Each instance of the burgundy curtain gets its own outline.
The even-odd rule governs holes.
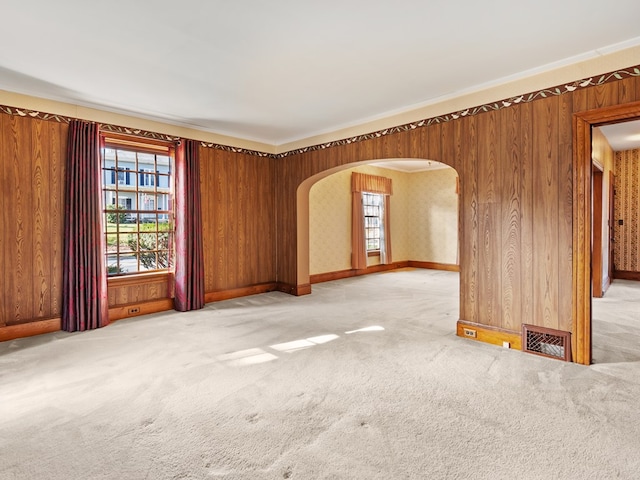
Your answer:
[[[184,311],[199,309],[204,306],[204,275],[201,208],[200,179],[199,142],[192,140],[183,140],[176,150],[176,161],[175,190],[176,196],[175,209],[176,226],[175,241],[176,250],[175,267],[175,310]]]
[[[102,227],[103,221],[101,167],[98,124],[72,119],[69,128],[68,149],[66,170],[65,201],[62,318],[62,329],[71,332],[98,328],[108,324],[108,303],[104,253],[106,245]]]

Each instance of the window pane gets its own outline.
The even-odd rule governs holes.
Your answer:
[[[172,226],[169,220],[168,215],[164,214],[159,214],[158,217],[158,230],[161,231],[169,232],[172,230]]]
[[[107,255],[105,259],[109,275],[114,275],[158,270],[168,268],[170,238],[172,234],[170,193],[171,189],[172,158],[168,156],[115,148],[104,148],[103,153],[102,175],[105,228],[104,233],[107,245]],[[165,212],[157,215],[158,210]]]
[[[169,188],[169,184],[170,178],[168,175],[158,174],[157,177],[157,185],[158,189],[167,189]]]
[[[363,203],[365,234],[365,242],[367,251],[380,250],[380,236],[382,225],[382,221],[381,217],[382,213],[383,195],[379,194],[363,193]]]
[[[170,197],[169,194],[157,194],[156,196],[157,206],[157,210],[168,211],[171,209],[170,201]]]
[[[109,254],[107,257],[106,261],[107,265],[107,271],[108,275],[112,275],[120,273],[118,266],[118,256],[116,255]]]
[[[141,193],[140,196],[140,210],[156,210],[156,200],[154,195],[153,194],[145,193]]]
[[[171,164],[171,158],[167,156],[161,155],[156,155],[156,170],[160,173],[164,173],[168,174],[172,173]]]

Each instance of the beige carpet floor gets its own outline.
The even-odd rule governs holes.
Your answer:
[[[199,312],[182,313],[170,312],[120,321],[100,330],[75,334],[57,333],[0,344],[0,478],[57,480],[134,479],[640,479],[640,410],[639,309],[620,307],[635,285],[614,284],[604,300],[595,302],[594,349],[600,363],[587,367],[457,338],[454,333],[458,312],[458,275],[450,272],[407,270],[314,285],[312,295],[297,298],[276,292],[211,304]],[[621,318],[602,318],[616,308],[621,308]]]

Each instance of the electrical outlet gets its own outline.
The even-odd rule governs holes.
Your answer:
[[[140,311],[139,307],[133,307],[128,309],[128,314],[136,314],[140,312]]]
[[[463,328],[464,337],[475,338],[477,337],[477,333],[476,330],[471,329],[467,328]]]

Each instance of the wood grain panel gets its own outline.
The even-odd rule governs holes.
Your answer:
[[[60,123],[1,114],[0,173],[3,185],[1,202],[3,227],[0,237],[0,265],[3,271],[12,274],[3,276],[1,289],[3,297],[0,309],[0,325],[15,325],[60,315],[61,292],[59,287],[62,277],[62,210],[63,168],[61,161],[66,140],[67,126]]]
[[[559,288],[558,297],[558,329],[564,331],[572,331],[572,256],[573,222],[573,167],[572,148],[573,138],[572,129],[573,101],[567,96],[559,97],[558,120],[558,192],[559,192],[557,209],[558,213],[558,284]]]
[[[618,87],[618,100],[616,103],[622,104],[625,103],[634,102],[640,100],[640,78],[636,77],[631,77],[620,81]]]
[[[500,112],[501,129],[504,133],[504,137],[501,143],[503,164],[501,181],[502,199],[501,205],[502,241],[502,276],[501,280],[502,292],[502,316],[501,327],[511,330],[518,330],[521,323],[520,317],[522,308],[520,279],[521,279],[522,252],[520,235],[522,230],[521,223],[522,216],[521,209],[521,161],[520,154],[521,130],[520,109],[505,109]]]
[[[478,116],[478,230],[480,253],[478,260],[478,292],[482,300],[482,306],[479,310],[478,322],[486,325],[501,326],[501,292],[502,232],[500,215],[501,211],[500,196],[501,184],[499,158],[500,140],[499,112],[490,112]]]
[[[433,124],[426,128],[428,133],[427,152],[427,157],[425,158],[432,159],[438,161],[442,161],[442,124]]]
[[[214,220],[214,208],[213,206],[214,196],[211,191],[214,184],[214,163],[210,155],[212,149],[201,146],[199,150],[201,169],[201,198],[203,237],[204,272],[205,276],[205,292],[212,291],[215,287],[215,262],[216,256],[213,249],[215,235]]]
[[[572,99],[573,109],[574,112],[580,112],[584,111],[588,109],[589,101],[589,89],[580,89],[573,92],[571,96]]]
[[[203,215],[203,234],[205,258],[205,292],[224,291],[274,281],[275,274],[274,209],[273,170],[272,159],[200,147]]]
[[[262,283],[276,280],[276,234],[274,216],[274,212],[276,212],[275,193],[273,190],[273,180],[275,177],[275,159],[267,159],[265,170],[256,172],[256,176],[259,178],[258,187],[258,196],[256,210],[256,214],[258,217],[258,230],[254,239],[254,246],[256,237],[261,240],[257,246],[258,275],[256,279],[255,283]]]
[[[558,329],[558,224],[558,100],[556,96],[533,102],[533,108],[534,200],[534,248],[533,252],[534,300],[534,322],[538,325]]]
[[[50,239],[51,253],[50,259],[51,283],[50,287],[51,295],[51,316],[56,317],[62,315],[62,298],[63,267],[64,210],[65,200],[64,195],[66,154],[68,138],[68,125],[56,122],[48,122],[49,136],[49,151],[47,157],[49,170],[50,186],[48,202],[51,233]]]
[[[520,138],[519,153],[520,157],[521,193],[520,208],[521,212],[520,233],[521,251],[520,255],[521,261],[521,276],[520,284],[522,307],[521,305],[520,324],[533,324],[534,320],[533,269],[534,209],[534,192],[533,187],[534,177],[533,154],[533,121],[532,117],[533,111],[531,104],[522,104],[520,108]]]
[[[255,240],[251,236],[253,228],[247,221],[248,212],[253,204],[251,196],[255,190],[249,183],[247,175],[248,170],[247,165],[251,160],[245,157],[242,161],[236,162],[236,187],[237,201],[231,207],[235,206],[236,239],[237,237],[235,256],[237,258],[236,265],[235,282],[234,287],[240,286],[240,279],[246,278],[251,280],[251,259],[248,254],[251,250],[251,242]]]
[[[479,321],[478,262],[480,251],[478,234],[479,230],[478,177],[478,137],[475,117],[468,117],[461,120],[462,128],[461,135],[464,139],[462,151],[463,161],[460,184],[461,190],[460,217],[461,226],[460,245],[460,270],[461,274],[460,287],[461,294],[460,303],[460,313],[461,319],[477,323]]]
[[[48,198],[51,187],[48,160],[50,148],[49,132],[44,121],[35,119],[32,123],[32,205],[31,209],[33,229],[32,245],[33,267],[32,273],[33,277],[34,307],[32,318],[42,318],[50,316],[51,308],[51,274],[47,260],[51,258],[50,244],[51,232],[50,216],[48,214]]]
[[[587,109],[594,109],[607,107],[617,103],[619,93],[617,81],[616,83],[608,83],[601,85],[589,87],[589,91],[587,95]]]
[[[108,289],[109,308],[125,305],[145,302],[155,300],[165,299],[168,297],[169,285],[168,275],[163,275],[149,280],[132,277],[121,277],[128,281],[121,283],[117,283],[117,279],[110,279]]]
[[[32,186],[31,119],[11,115],[4,123],[5,136],[8,140],[4,145],[6,187],[8,191],[5,199],[4,222],[7,238],[5,246],[5,257],[8,263],[8,271],[12,273],[7,280],[6,291],[8,310],[7,325],[19,324],[34,318],[34,306],[37,302],[34,297],[32,274],[33,270],[32,237],[34,228],[32,212]]]
[[[229,256],[230,245],[233,240],[233,232],[234,228],[233,219],[227,214],[230,210],[230,189],[234,188],[235,170],[232,165],[227,165],[225,161],[225,154],[214,157],[215,167],[215,176],[213,188],[214,195],[214,213],[215,235],[214,251],[216,255],[215,272],[215,290],[221,290],[225,284],[234,284],[235,279],[231,279],[233,272],[229,272],[233,267],[232,262],[237,258]],[[233,259],[231,262],[225,259]]]
[[[217,289],[222,289],[224,285],[238,287],[238,267],[240,260],[238,253],[238,228],[239,224],[238,215],[238,199],[241,193],[238,189],[237,162],[231,160],[225,151],[217,165],[217,187],[221,193],[220,201],[217,205],[216,215],[219,219],[220,232],[221,234],[218,238],[220,242],[218,251],[222,253],[217,266],[226,274],[218,277]],[[232,262],[227,259],[234,259]]]
[[[448,122],[441,125],[440,148],[441,149],[439,161],[444,162],[450,165],[456,165],[456,151],[459,151],[455,136],[456,124],[452,122]]]

